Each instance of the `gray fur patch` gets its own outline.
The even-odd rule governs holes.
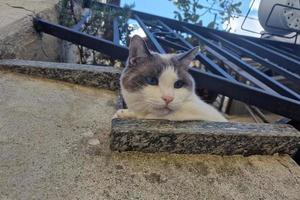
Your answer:
[[[188,66],[182,66],[182,63],[181,63],[175,59],[175,55],[169,55],[171,54],[163,55],[157,54],[152,52],[152,55],[148,57],[137,58],[135,61],[137,63],[133,64],[128,63],[125,69],[123,70],[121,78],[121,82],[123,86],[127,91],[132,92],[140,91],[143,87],[147,86],[146,77],[154,77],[158,79],[166,67],[173,67],[177,73],[180,80],[184,81],[184,87],[190,90],[193,90],[194,86],[193,78],[191,76],[188,72]]]

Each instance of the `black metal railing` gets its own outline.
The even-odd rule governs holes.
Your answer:
[[[197,39],[204,48],[205,52],[199,52],[196,58],[205,66],[206,72],[197,68],[191,68],[190,71],[195,80],[197,87],[207,89],[226,96],[295,120],[300,121],[300,92],[297,88],[300,84],[300,46],[295,44],[243,36],[206,28],[196,25],[133,10],[131,18],[136,20],[147,36],[148,40],[157,52],[162,53],[168,53],[167,49],[171,48],[178,51],[184,51],[194,47],[191,43],[183,37],[180,33],[185,33]],[[47,33],[57,37],[92,49],[108,55],[114,58],[126,61],[128,54],[128,48],[119,44],[120,38],[118,18],[114,20],[112,27],[114,34],[112,41],[89,35],[82,32],[77,28],[69,28],[48,22],[37,18],[33,20],[35,28],[39,31]],[[122,8],[117,6],[99,3],[98,5],[120,10]],[[251,59],[264,69],[254,66],[243,59],[244,58]],[[273,77],[279,76],[288,81],[290,85],[285,84]],[[224,67],[219,65],[215,60],[220,60],[224,63]],[[243,81],[236,79],[236,74],[243,78]],[[231,73],[233,70],[235,75]]]

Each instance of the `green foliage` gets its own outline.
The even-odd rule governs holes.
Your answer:
[[[133,10],[134,4],[131,5],[124,5],[123,10],[116,16],[119,16],[119,27],[120,37],[121,43],[126,45],[127,47],[129,44],[129,39],[130,41],[129,35],[130,37],[131,32],[137,29],[138,29],[138,27],[133,25],[129,25],[128,22],[129,18],[130,20],[131,12],[132,8]]]
[[[176,11],[174,11],[175,17],[176,18],[180,21],[196,23],[199,23],[200,16],[198,11],[204,8],[203,7],[201,4],[199,4],[198,0],[169,0],[172,1],[177,6],[180,12]]]
[[[75,10],[74,12],[75,6],[84,7],[91,6],[89,7],[92,11],[92,16],[88,23],[87,22],[83,31],[91,35],[97,36],[101,36],[107,39],[111,40],[113,36],[113,31],[112,26],[114,18],[118,18],[120,33],[120,37],[121,43],[127,45],[129,41],[129,34],[138,27],[133,26],[129,26],[128,21],[131,15],[131,10],[135,5],[125,5],[122,10],[117,10],[106,7],[99,6],[93,2],[97,0],[60,0],[58,5],[60,14],[59,19],[60,24],[65,26],[70,27],[76,24],[80,19],[81,15],[77,16]]]
[[[64,26],[70,27],[76,24],[74,17],[72,13],[72,5],[70,0],[60,0],[58,4],[59,15],[59,19],[58,19],[60,24]]]
[[[174,11],[175,18],[181,21],[202,25],[203,23],[201,17],[208,14],[212,14],[215,16],[213,21],[209,23],[207,27],[214,29],[218,27],[217,21],[219,20],[222,24],[226,22],[230,23],[231,19],[236,17],[241,14],[240,5],[241,7],[242,2],[237,2],[234,0],[206,0],[206,4],[211,6],[204,6],[200,0],[170,0],[178,9],[178,11]]]
[[[96,0],[60,0],[59,4],[58,4],[60,16],[59,19],[60,24],[68,27],[72,27],[74,25],[80,20],[81,16],[81,12],[83,8],[90,8],[92,12],[92,15],[88,22],[85,25],[82,31],[90,35],[101,37],[105,39],[112,40],[113,36],[113,21],[117,18],[119,23],[120,43],[128,46],[129,40],[129,36],[133,30],[134,30],[138,27],[128,25],[128,21],[131,15],[131,10],[135,5],[125,5],[123,10],[117,10],[95,4]],[[86,63],[90,60],[92,60],[92,64],[102,64],[113,65],[116,61],[112,60],[108,57],[100,53],[86,48],[79,45],[77,46],[80,59],[80,63]],[[79,13],[75,11],[80,9]]]

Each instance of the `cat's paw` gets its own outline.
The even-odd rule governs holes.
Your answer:
[[[114,114],[113,119],[117,118],[126,119],[134,119],[136,118],[132,112],[131,112],[127,109],[120,109]]]

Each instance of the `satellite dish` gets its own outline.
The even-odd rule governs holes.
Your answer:
[[[294,32],[299,32],[300,30],[300,1],[298,0],[261,0],[259,7],[258,14],[259,21],[263,28],[269,33],[285,35]],[[299,10],[293,9],[293,8],[297,8]],[[283,7],[285,6],[290,6],[288,7]]]

